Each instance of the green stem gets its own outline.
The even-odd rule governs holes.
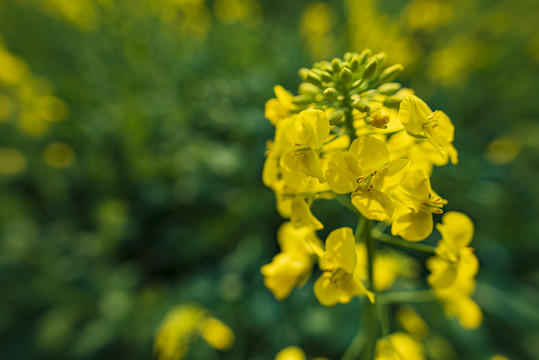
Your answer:
[[[422,290],[403,291],[395,292],[379,293],[377,297],[377,301],[381,304],[406,303],[424,302],[428,302],[436,300],[434,293],[431,289],[426,289]]]
[[[375,304],[377,309],[381,332],[382,337],[386,337],[389,333],[389,322],[386,305],[385,307],[380,301],[377,300]]]
[[[353,119],[352,112],[353,108],[351,102],[349,90],[347,85],[343,84],[341,91],[344,97],[343,102],[343,106],[344,110],[345,118],[344,126],[350,138],[350,142],[357,138],[356,131],[353,123]]]
[[[356,334],[348,347],[342,356],[341,360],[356,360],[364,348],[366,344],[367,339],[364,334],[369,333],[360,328]],[[368,225],[370,221],[364,217],[360,215],[358,211],[351,204],[349,197],[346,201],[346,203],[350,205],[359,216],[359,220],[354,233],[356,243],[360,241],[361,238],[371,232]],[[367,299],[366,301],[366,306],[372,305]],[[367,329],[371,329],[370,325],[367,323]]]
[[[395,131],[389,132],[377,132],[375,131],[363,134],[361,135],[367,136],[374,135],[378,135],[382,134],[387,136],[392,135],[403,131],[406,129],[400,129]]]
[[[378,328],[376,322],[376,317],[377,305],[367,301],[366,306],[366,327],[368,336],[366,346],[362,357],[367,360],[371,360],[374,358],[374,354],[376,343],[378,336]],[[366,221],[366,225],[364,227],[362,232],[364,240],[366,244],[367,252],[368,287],[375,295],[375,302],[378,302],[374,285],[374,274],[373,270],[374,266],[375,248],[375,242],[371,235],[371,221]]]
[[[361,351],[365,345],[365,335],[363,331],[359,330],[354,337],[346,350],[341,358],[341,360],[356,360],[358,355]]]
[[[374,239],[393,245],[414,250],[430,253],[435,253],[437,247],[429,245],[410,242],[396,238],[387,234],[374,231],[372,235]]]

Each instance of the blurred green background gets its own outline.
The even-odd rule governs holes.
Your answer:
[[[317,61],[368,48],[387,52],[389,63],[401,62],[406,68],[400,82],[411,87],[435,109],[443,109],[455,123],[460,164],[434,170],[433,187],[450,202],[445,208],[465,212],[476,222],[474,246],[481,263],[475,300],[484,308],[485,320],[480,329],[468,332],[446,318],[438,304],[424,304],[416,308],[430,325],[438,345],[428,353],[432,359],[488,359],[497,352],[514,359],[539,359],[539,185],[538,179],[539,157],[539,5],[534,1],[458,0],[305,1],[207,0],[0,0],[0,358],[5,359],[151,359],[153,334],[167,311],[177,303],[198,302],[233,329],[238,340],[229,352],[220,353],[198,340],[190,348],[187,359],[271,359],[283,346],[300,345],[310,355],[338,359],[358,329],[359,302],[328,308],[319,305],[312,294],[312,281],[279,303],[264,286],[258,269],[278,252],[275,235],[280,222],[272,192],[260,183],[266,140],[273,137],[273,128],[264,117],[264,102],[274,96],[272,88],[277,83],[294,92],[299,82],[296,71]],[[332,213],[346,210],[326,201],[313,209],[328,229],[355,225]]]

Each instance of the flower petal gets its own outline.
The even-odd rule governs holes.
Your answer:
[[[364,191],[352,194],[352,203],[360,212],[364,216],[372,220],[382,221],[389,220],[393,215],[394,207],[392,199],[384,193],[373,188],[368,191]]]

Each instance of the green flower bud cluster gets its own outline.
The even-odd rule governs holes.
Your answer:
[[[360,53],[347,52],[342,59],[336,58],[330,61],[321,61],[314,64],[312,68],[303,68],[299,70],[299,75],[303,81],[299,89],[299,95],[293,97],[292,101],[297,112],[310,108],[324,109],[330,107],[342,112],[342,116],[334,115],[332,121],[332,125],[341,125],[346,128],[350,136],[354,138],[353,116],[349,109],[357,109],[361,114],[361,118],[369,125],[382,128],[386,127],[384,118],[380,116],[379,111],[374,116],[370,113],[376,109],[371,106],[372,101],[381,102],[384,106],[398,109],[403,97],[397,93],[402,89],[400,84],[391,82],[404,69],[400,63],[384,68],[386,57],[384,53],[373,54],[367,49]],[[341,124],[335,120],[340,119]]]

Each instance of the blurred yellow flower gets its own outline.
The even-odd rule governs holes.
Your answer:
[[[69,167],[74,161],[76,156],[74,151],[70,145],[65,143],[59,142],[53,142],[45,147],[43,151],[43,156],[47,164],[52,167],[58,169]]]
[[[425,358],[423,349],[420,343],[408,334],[401,332],[397,332],[385,337],[379,339],[376,345],[375,360],[424,360]]]
[[[313,2],[306,6],[301,17],[299,29],[300,35],[304,41],[305,47],[308,53],[315,59],[322,59],[330,57],[333,53],[335,45],[335,39],[331,32],[336,22],[335,16],[333,10],[328,3],[320,2]]]
[[[490,359],[491,360],[510,360],[509,358],[503,355],[497,354],[493,355]]]
[[[231,329],[220,321],[208,315],[208,311],[202,307],[196,304],[183,304],[175,307],[168,312],[156,333],[154,343],[154,352],[159,360],[179,360],[185,357],[190,344],[199,334],[211,346],[219,350],[227,350],[232,346],[235,340],[235,336]]]
[[[278,242],[282,251],[275,256],[270,264],[266,264],[261,268],[261,272],[264,277],[264,285],[272,292],[276,299],[281,300],[289,296],[294,287],[303,285],[308,279],[312,271],[313,263],[311,257],[315,251],[321,253],[321,244],[313,229],[308,227],[296,228],[290,222],[286,222],[279,228],[278,235]]]
[[[489,144],[485,150],[485,158],[491,163],[495,165],[504,165],[509,163],[513,161],[518,155],[522,147],[521,143],[517,139],[509,137],[501,137],[494,140]]]
[[[224,324],[220,321],[212,317],[208,317],[201,322],[199,326],[199,330],[202,337],[211,346],[221,351],[229,349],[234,344],[235,338],[234,334],[231,329]]]
[[[398,276],[412,277],[417,276],[416,268],[417,264],[415,260],[403,254],[396,251],[388,251],[379,251],[374,260],[374,283],[376,291],[381,291],[388,290],[396,280]],[[356,245],[357,265],[356,264],[355,274],[357,274],[362,281],[367,281],[368,277],[367,262],[367,251],[365,243],[362,242]]]
[[[289,346],[279,351],[275,357],[275,360],[306,360],[306,358],[305,354],[302,349],[296,346]]]
[[[232,24],[236,22],[240,22],[244,25],[250,27],[257,27],[262,23],[263,17],[263,11],[261,5],[255,0],[216,0],[214,4],[214,12],[217,19],[221,22],[227,24]]]
[[[194,338],[200,322],[206,315],[206,311],[197,305],[191,304],[187,305],[179,305],[169,311],[156,333],[154,344],[154,350],[159,360],[178,360],[183,358],[187,351],[190,343]]]
[[[27,160],[23,153],[18,150],[9,148],[0,148],[0,175],[14,175],[18,174],[22,172],[26,169],[27,164]]]
[[[467,247],[473,238],[473,233],[474,229],[472,221],[464,214],[457,212],[447,212],[442,218],[442,223],[437,225],[437,229],[442,234],[442,239],[438,244],[436,251],[436,256],[428,259],[427,266],[431,272],[427,279],[430,285],[434,288],[445,288],[450,286],[456,281],[457,277],[470,278],[474,278],[479,266],[477,259],[473,253],[473,249]]]
[[[413,307],[409,305],[406,305],[399,308],[396,313],[396,317],[398,321],[406,332],[413,336],[415,339],[420,340],[426,337],[429,331],[429,327],[420,315],[415,311]]]
[[[474,228],[471,220],[464,214],[457,212],[447,212],[442,218],[442,223],[437,225],[438,229],[442,236],[437,248],[435,256],[428,259],[426,264],[431,273],[427,279],[434,290],[436,296],[442,304],[447,315],[456,317],[463,327],[469,329],[475,329],[481,324],[483,316],[481,309],[470,297],[476,288],[474,279],[479,267],[478,261],[473,253],[473,249],[468,247],[473,237]]]

